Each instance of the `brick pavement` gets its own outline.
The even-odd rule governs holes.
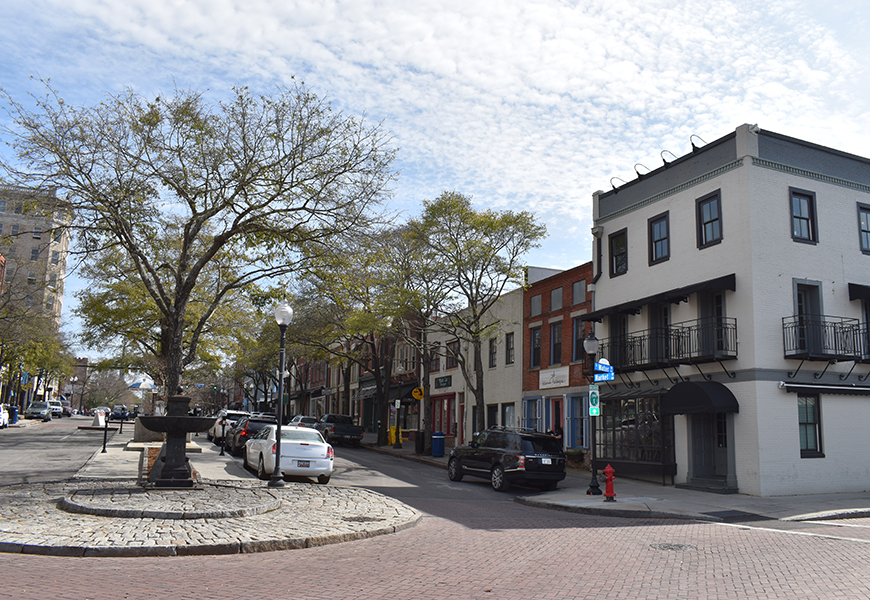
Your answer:
[[[870,597],[870,544],[842,539],[696,521],[614,518],[559,512],[496,501],[488,514],[434,504],[418,526],[398,533],[343,544],[264,554],[162,558],[103,559],[6,555],[3,570],[17,574],[0,591],[12,598],[166,599],[205,598],[223,600],[258,597],[329,600],[348,599],[436,599],[561,600],[568,598],[620,599],[863,598]]]

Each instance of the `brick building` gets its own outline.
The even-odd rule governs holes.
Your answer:
[[[566,448],[587,448],[587,402],[588,382],[585,375],[588,371],[587,356],[583,348],[583,340],[589,335],[590,325],[580,318],[591,310],[591,298],[592,262],[563,271],[528,268],[528,285],[523,294],[523,342],[522,421],[524,427],[540,431],[563,430]]]

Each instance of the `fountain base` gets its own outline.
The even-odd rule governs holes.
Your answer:
[[[152,431],[165,433],[165,441],[159,455],[152,468],[149,480],[155,487],[163,489],[191,489],[197,485],[185,451],[187,433],[205,431],[216,421],[216,417],[194,417],[188,415],[189,397],[181,396],[169,397],[167,415],[158,417],[139,417],[144,427]]]

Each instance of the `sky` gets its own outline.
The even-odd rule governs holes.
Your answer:
[[[662,150],[679,157],[691,151],[690,137],[698,146],[727,134],[743,123],[864,156],[870,156],[869,6],[862,0],[779,0],[767,2],[716,0],[522,0],[415,0],[4,0],[0,5],[0,86],[20,101],[44,91],[38,79],[49,79],[67,103],[90,106],[129,87],[147,97],[167,96],[174,88],[202,90],[215,99],[225,98],[233,86],[248,85],[254,92],[271,93],[295,77],[342,112],[384,124],[398,150],[396,183],[388,206],[408,217],[419,215],[423,201],[451,189],[473,197],[475,207],[531,211],[548,228],[548,238],[526,258],[529,265],[566,269],[591,260],[592,195],[661,165]],[[75,304],[68,285],[65,312]]]

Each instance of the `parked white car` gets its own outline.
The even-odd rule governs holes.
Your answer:
[[[224,431],[229,432],[239,419],[249,415],[247,411],[227,410],[222,410],[217,414],[218,418],[213,425],[207,432],[207,439],[216,443],[220,444],[223,438]]]
[[[281,432],[281,452],[280,469],[283,476],[316,477],[319,484],[328,484],[334,466],[334,451],[332,446],[324,441],[322,435],[316,430],[307,427],[285,426]],[[245,443],[245,466],[255,470],[260,479],[270,479],[275,467],[276,426],[268,425]]]
[[[64,416],[63,406],[59,400],[52,399],[47,402],[51,408],[52,413],[52,417],[56,417],[61,418]]]

